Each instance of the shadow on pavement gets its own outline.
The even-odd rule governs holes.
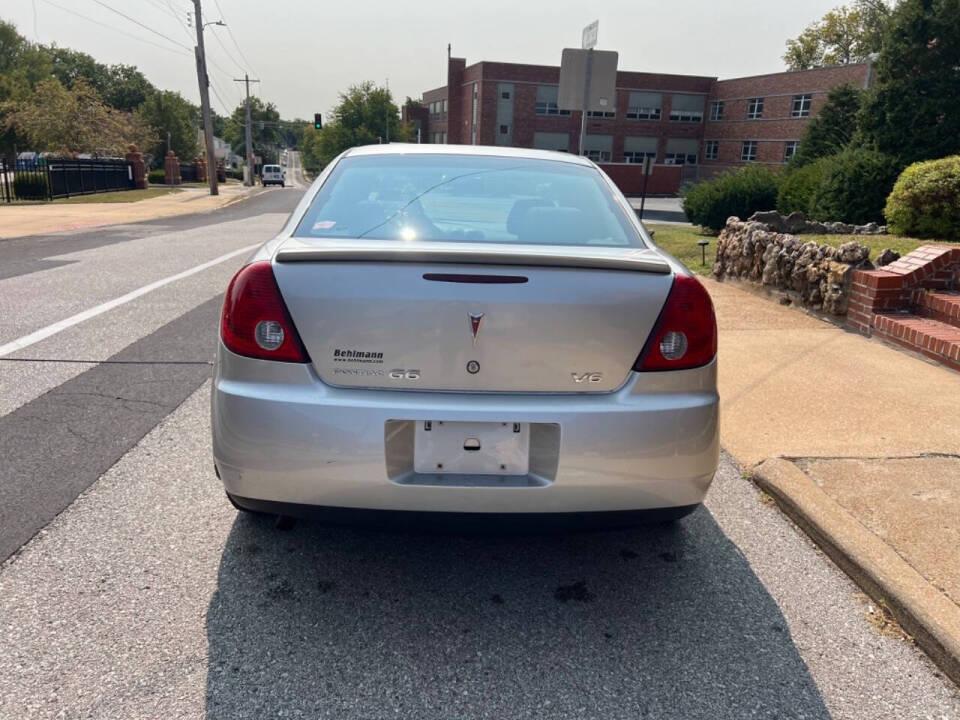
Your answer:
[[[218,586],[208,610],[207,717],[464,718],[708,718],[781,717],[830,718],[821,697],[791,639],[781,612],[738,551],[704,508],[674,526],[560,534],[463,536],[330,527],[303,520],[287,534],[275,529],[271,518],[242,515],[236,519],[221,560]]]

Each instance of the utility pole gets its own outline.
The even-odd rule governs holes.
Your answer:
[[[247,73],[243,79],[234,79],[235,82],[240,82],[245,83],[246,90],[245,113],[245,134],[246,156],[248,172],[244,180],[244,184],[248,186],[253,185],[253,175],[254,167],[252,141],[251,106],[250,105],[250,91],[249,87],[251,82],[261,82],[257,79],[251,80]]]
[[[387,123],[387,142],[390,143],[390,78],[387,78],[387,107],[384,113],[384,119]]]
[[[214,196],[219,195],[216,171],[216,159],[214,151],[213,134],[211,111],[209,97],[209,82],[207,74],[203,36],[203,26],[201,7],[201,0],[193,0],[195,12],[197,39],[197,45],[195,49],[204,133],[204,140],[209,188],[209,193]]]

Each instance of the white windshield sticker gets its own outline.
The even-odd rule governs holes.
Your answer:
[[[313,230],[327,230],[331,229],[336,225],[336,221],[332,220],[320,220],[315,222],[313,226]]]

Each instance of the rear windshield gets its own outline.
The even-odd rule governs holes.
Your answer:
[[[280,166],[276,165],[266,165],[268,166],[264,166],[264,171],[267,172],[279,172],[280,170]]]
[[[319,191],[294,234],[303,237],[392,239],[406,241],[435,241],[614,246],[645,246],[642,240],[596,169],[565,162],[523,158],[458,155],[413,155],[351,156],[341,159]]]

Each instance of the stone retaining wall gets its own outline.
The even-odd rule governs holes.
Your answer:
[[[840,316],[847,312],[853,269],[873,269],[869,260],[870,248],[853,241],[846,243],[838,248],[801,239],[793,235],[771,231],[766,224],[754,221],[742,221],[736,217],[730,217],[717,240],[717,258],[712,271],[717,279],[734,278],[754,282],[781,291],[805,307]]]

